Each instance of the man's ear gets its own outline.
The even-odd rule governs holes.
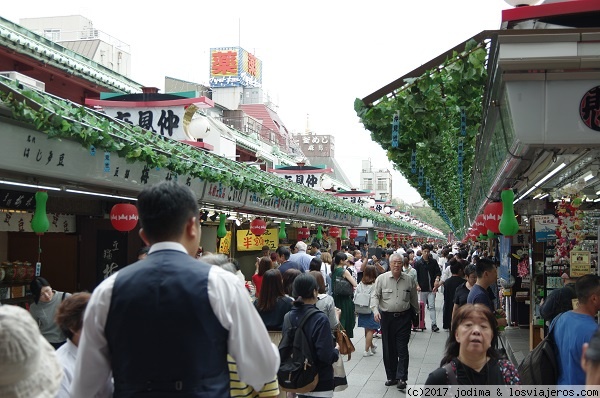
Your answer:
[[[145,232],[143,228],[140,228],[139,232],[138,232],[140,237],[145,244],[145,245],[150,246],[151,246]]]
[[[188,238],[195,239],[198,238],[199,240],[200,227],[196,217],[192,217],[186,222],[185,232]]]

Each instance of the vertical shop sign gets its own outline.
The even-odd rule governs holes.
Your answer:
[[[127,265],[127,240],[128,234],[114,230],[97,230],[97,280],[99,283]]]

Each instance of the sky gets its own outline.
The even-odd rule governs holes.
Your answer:
[[[263,89],[278,106],[278,112],[289,132],[300,133],[309,128],[313,133],[334,135],[336,144],[335,157],[355,188],[359,188],[362,160],[370,159],[374,168],[390,169],[393,177],[393,196],[409,203],[421,201],[420,195],[393,166],[380,146],[371,140],[369,131],[365,130],[354,110],[354,100],[368,95],[480,32],[501,28],[501,10],[511,8],[504,0],[389,0],[353,1],[329,0],[296,2],[263,0],[247,1],[232,0],[220,2],[171,0],[167,3],[105,0],[101,2],[28,0],[27,2],[9,1],[2,5],[0,16],[17,23],[22,18],[81,15],[91,20],[96,28],[128,44],[131,49],[132,62],[130,79],[144,85],[158,87],[164,92],[164,76],[204,84],[208,84],[210,48],[240,46],[260,59],[263,64]]]

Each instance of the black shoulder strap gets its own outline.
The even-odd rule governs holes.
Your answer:
[[[313,308],[308,309],[306,313],[301,320],[298,327],[299,329],[303,329],[302,328],[309,317],[321,311],[316,308],[312,307]]]
[[[446,370],[446,372],[448,379],[449,385],[456,385],[458,384],[456,375],[451,362],[447,363],[442,367]]]
[[[548,336],[546,337],[550,337],[558,319],[564,314],[564,313],[565,312],[561,313],[555,317],[549,327]]]
[[[61,301],[64,301],[66,293],[67,292],[63,292],[62,296]]]

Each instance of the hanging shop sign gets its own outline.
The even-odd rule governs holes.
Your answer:
[[[265,213],[271,215],[282,215],[290,217],[294,216],[297,214],[299,206],[299,202],[288,199],[283,199],[276,197],[264,197],[263,195],[253,192],[249,192],[246,198],[245,203],[241,208],[245,210],[255,211]]]
[[[248,191],[230,187],[220,183],[207,183],[202,200],[207,203],[217,204],[232,208],[238,208],[244,205]]]
[[[570,277],[580,277],[591,273],[591,253],[588,251],[578,251],[572,250],[570,253]]]
[[[137,101],[129,101],[126,94],[123,100],[85,99],[85,105],[92,107],[101,107],[106,114],[125,123],[141,127],[158,135],[181,141],[194,140],[193,136],[186,130],[197,108],[209,108],[214,106],[214,102],[206,97],[173,99],[169,96],[169,100]]]
[[[0,208],[15,210],[34,210],[35,206],[35,192],[26,192],[6,190],[0,190]]]
[[[351,203],[364,205],[364,204],[368,203],[369,198],[374,197],[375,193],[369,190],[352,190],[348,191],[338,191],[333,195]]]
[[[328,135],[298,135],[294,137],[298,140],[301,149],[303,153],[310,157],[334,157],[335,141],[334,136]]]
[[[297,215],[301,219],[320,221],[324,219],[329,219],[330,211],[322,208],[318,208],[313,205],[309,204],[305,204],[301,203],[299,206]]]
[[[209,83],[211,87],[260,87],[262,83],[262,61],[247,51],[240,47],[220,47],[220,48],[210,48],[210,74]]]
[[[295,166],[277,166],[273,169],[269,169],[268,171],[292,182],[314,189],[320,190],[321,188],[320,182],[323,174],[328,174],[333,172],[333,169],[322,166],[310,166],[300,163]]]
[[[0,212],[0,232],[35,232],[32,227],[31,224],[34,214],[21,211],[6,211],[4,212]],[[49,213],[47,215],[50,222],[49,227],[46,233],[72,233],[76,232],[76,215]]]
[[[219,239],[219,244],[218,253],[229,255],[230,253],[231,241],[232,235],[231,231],[227,231],[224,237]]]
[[[279,245],[278,229],[266,229],[265,233],[259,236],[255,235],[249,230],[237,230],[236,233],[237,251],[258,251],[262,250],[262,247],[266,245],[273,251],[277,249]]]
[[[535,238],[537,242],[543,242],[552,241],[557,239],[556,231],[558,224],[557,218],[553,215],[537,215],[533,216],[535,232]]]
[[[2,144],[0,148],[0,156],[3,160],[1,169],[37,176],[48,177],[80,184],[79,188],[83,188],[96,186],[110,189],[112,191],[121,189],[129,193],[141,191],[146,185],[151,185],[166,180],[173,180],[186,185],[200,197],[204,189],[205,183],[197,178],[173,173],[166,169],[152,168],[140,162],[129,163],[115,153],[98,150],[94,147],[84,148],[79,143],[65,139],[49,139],[47,135],[22,127],[9,124],[2,124]]]

